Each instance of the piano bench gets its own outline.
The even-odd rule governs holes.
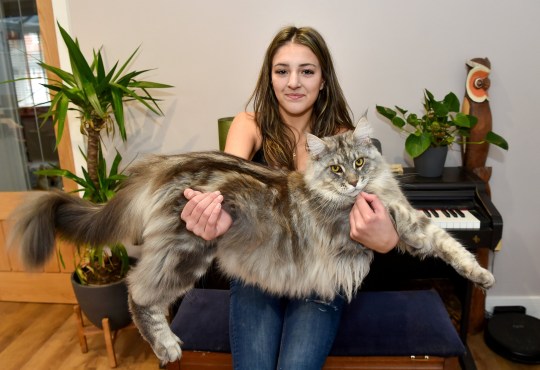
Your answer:
[[[442,301],[434,289],[420,291],[391,291],[359,292],[350,304],[345,307],[334,345],[323,369],[381,369],[385,368],[400,369],[459,369],[458,357],[465,353],[465,348],[457,332],[452,324]],[[229,290],[194,289],[185,296],[171,324],[171,330],[183,340],[183,355],[181,360],[168,364],[167,369],[171,370],[220,369],[232,369],[232,360],[229,343]]]

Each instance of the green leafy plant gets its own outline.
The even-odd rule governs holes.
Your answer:
[[[508,144],[505,139],[492,131],[488,132],[484,139],[478,142],[468,142],[471,130],[477,123],[477,118],[460,112],[460,102],[456,95],[451,92],[446,95],[443,100],[438,101],[431,92],[426,89],[424,93],[424,107],[425,113],[421,117],[397,106],[393,109],[377,105],[376,109],[381,115],[390,120],[393,125],[408,134],[405,143],[406,152],[413,158],[417,157],[423,153],[430,147],[450,146],[454,143],[479,144],[486,142],[496,145],[506,150],[508,149]]]
[[[71,72],[40,62],[41,67],[55,74],[57,78],[44,85],[52,91],[53,95],[48,111],[43,115],[43,123],[52,118],[52,123],[57,126],[57,144],[61,141],[68,110],[80,112],[80,132],[87,137],[87,153],[83,154],[87,167],[82,169],[83,178],[65,169],[55,168],[38,171],[38,174],[49,176],[61,176],[73,180],[79,185],[85,199],[97,203],[105,203],[113,197],[126,176],[118,171],[122,156],[117,152],[108,174],[107,164],[103,156],[101,138],[102,130],[107,134],[118,130],[123,141],[127,140],[124,115],[124,105],[127,101],[141,104],[157,115],[163,115],[157,100],[149,93],[149,89],[172,87],[165,84],[141,80],[137,79],[148,70],[125,72],[126,69],[140,48],[137,48],[123,65],[116,62],[110,70],[106,71],[100,50],[94,51],[92,60],[89,64],[81,51],[78,40],[74,39],[58,24],[63,41],[68,49]],[[88,245],[78,247],[79,260],[76,264],[76,273],[82,283],[104,284],[116,281],[124,277],[130,267],[127,251],[122,244],[112,246]]]

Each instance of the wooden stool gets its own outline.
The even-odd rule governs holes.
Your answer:
[[[441,299],[435,291],[359,292],[353,301],[345,307],[334,345],[323,369],[446,369],[459,368],[458,357],[465,353],[465,347],[452,323]],[[171,324],[171,328],[184,342],[182,360],[168,364],[168,370],[232,369],[228,332],[229,300],[229,292],[225,290],[195,289],[190,291],[180,306]]]
[[[85,326],[81,309],[79,305],[74,305],[74,312],[77,320],[78,336],[82,353],[88,353],[88,347],[86,337],[90,335],[100,334],[102,333],[104,337],[109,361],[109,365],[112,369],[117,367],[117,361],[114,346],[115,339],[119,330],[111,331],[108,318],[102,318],[102,324],[103,330],[91,324]],[[131,328],[135,328],[135,324],[131,323],[122,329]]]

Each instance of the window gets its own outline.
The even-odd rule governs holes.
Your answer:
[[[21,191],[33,189],[48,189],[52,187],[61,187],[61,179],[34,175],[36,170],[59,165],[58,154],[55,150],[55,137],[53,125],[48,122],[42,125],[40,115],[47,111],[48,91],[42,84],[47,82],[45,72],[38,64],[43,58],[41,46],[40,31],[35,0],[0,0],[0,81],[23,79],[14,83],[0,84],[0,174],[0,191]]]

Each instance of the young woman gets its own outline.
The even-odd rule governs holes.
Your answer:
[[[348,107],[337,79],[330,53],[323,38],[312,28],[287,27],[281,30],[269,45],[255,90],[251,98],[255,113],[242,112],[234,118],[228,134],[225,151],[240,157],[260,162],[272,167],[304,171],[308,154],[306,148],[306,132],[322,137],[353,129]],[[235,369],[321,369],[332,345],[338,327],[344,301],[340,296],[331,302],[325,302],[315,297],[304,299],[291,299],[270,295],[255,287],[234,280],[231,284],[230,339]],[[397,244],[398,237],[387,211],[376,196],[361,192],[350,212],[351,238],[378,252],[386,253]],[[211,240],[226,232],[232,223],[231,217],[220,208],[223,197],[218,193],[201,193],[188,189],[184,194],[189,200],[180,217],[186,222],[188,229],[207,240]]]

